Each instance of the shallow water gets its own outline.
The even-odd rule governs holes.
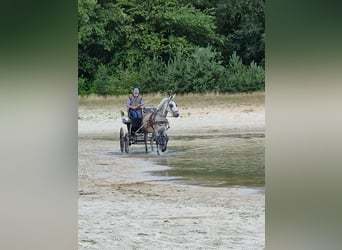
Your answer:
[[[139,150],[133,150],[129,156],[143,158],[156,164],[169,167],[161,171],[148,172],[154,176],[161,176],[160,180],[185,184],[206,186],[225,187],[229,186],[242,187],[263,188],[265,184],[265,154],[264,147],[265,139],[264,134],[229,134],[225,135],[219,134],[214,135],[198,136],[174,136],[170,137],[169,146],[167,152],[159,156],[153,153],[145,154],[143,145],[139,145]]]

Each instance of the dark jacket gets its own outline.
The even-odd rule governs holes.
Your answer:
[[[144,102],[141,96],[142,95],[138,95],[136,98],[134,95],[130,95],[128,98],[126,104],[128,110],[129,108],[129,106],[137,106],[141,105],[140,106],[144,105]]]

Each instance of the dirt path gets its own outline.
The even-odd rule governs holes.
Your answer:
[[[118,138],[119,129],[122,126],[120,116],[109,109],[90,110],[79,108],[79,115],[79,249],[237,249],[264,249],[265,245],[265,200],[264,193],[254,193],[247,189],[233,188],[215,188],[178,185],[153,182],[148,182],[148,177],[141,173],[145,170],[156,169],[160,167],[147,162],[120,156],[119,151],[119,143],[111,138]],[[176,119],[171,118],[169,134],[186,135],[196,133],[209,133],[213,131],[225,133],[264,132],[265,118],[264,109],[259,107],[252,109],[248,106],[233,110],[227,110],[222,108],[191,109],[183,110],[183,115]]]

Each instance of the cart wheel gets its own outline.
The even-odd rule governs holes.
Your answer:
[[[124,139],[125,143],[124,142],[125,148],[125,152],[128,153],[129,153],[129,138],[128,134],[126,134]]]
[[[123,154],[124,152],[124,147],[125,141],[123,128],[121,128],[120,131],[120,149]]]

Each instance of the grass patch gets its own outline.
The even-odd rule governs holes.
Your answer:
[[[224,105],[232,107],[249,106],[264,106],[265,98],[265,92],[255,92],[248,94],[244,93],[238,94],[217,94],[213,93],[201,94],[191,94],[177,95],[175,99],[178,106],[183,108],[190,107],[204,108],[210,106],[219,106]],[[79,107],[90,109],[114,108],[119,109],[126,110],[125,104],[128,97],[127,95],[117,96],[107,96],[89,95],[91,96],[78,97],[78,103]],[[167,97],[160,94],[145,94],[147,95],[142,95],[145,103],[145,106],[156,107],[163,98]]]

